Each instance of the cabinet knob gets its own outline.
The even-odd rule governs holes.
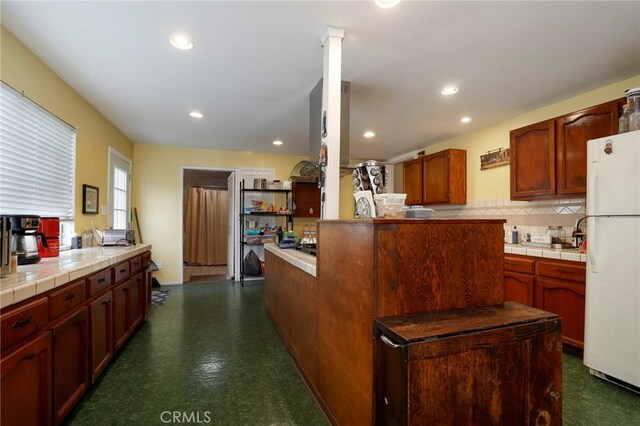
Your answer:
[[[15,329],[23,327],[30,323],[32,320],[33,318],[30,314],[30,316],[24,319],[16,321],[11,327]]]

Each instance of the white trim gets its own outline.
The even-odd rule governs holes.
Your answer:
[[[127,163],[129,167],[129,181],[127,194],[128,200],[128,207],[130,211],[132,207],[131,195],[132,189],[132,161],[113,147],[109,146],[108,149],[108,176],[107,199],[107,227],[112,227],[111,207],[112,201],[112,194],[113,178],[111,164],[111,156],[112,154]],[[99,214],[102,214],[100,205],[98,205]],[[130,212],[126,213],[130,216]],[[131,223],[129,226],[133,226]]]
[[[186,170],[201,170],[215,172],[230,172],[231,174],[235,174],[236,178],[235,180],[237,185],[238,169],[215,168],[196,166],[181,166],[180,183],[180,203],[178,227],[179,231],[179,246],[180,250],[179,255],[179,282],[167,284],[170,285],[179,285],[184,284],[184,234],[183,230],[184,216],[184,175]],[[227,188],[228,191],[233,190],[232,200],[233,198],[233,230],[234,240],[228,243],[233,244],[234,250],[234,257],[238,256],[238,248],[235,239],[239,224],[239,216],[237,211],[237,207],[236,188],[231,189]]]
[[[416,150],[409,153],[404,154],[397,156],[385,161],[385,163],[390,164],[395,164],[410,160],[414,158],[420,150]]]

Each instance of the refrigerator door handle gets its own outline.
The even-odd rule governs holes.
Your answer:
[[[587,227],[588,227],[587,249],[589,260],[591,267],[591,272],[596,273],[598,272],[597,261],[597,257],[595,252],[597,247],[596,237],[597,233],[596,224],[596,217],[588,217],[587,221],[588,221]]]
[[[587,188],[590,188],[587,192],[587,215],[594,215],[596,214],[595,210],[596,202],[595,198],[596,194],[597,174],[597,162],[594,161],[589,171],[589,180]]]

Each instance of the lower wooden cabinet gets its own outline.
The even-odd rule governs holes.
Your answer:
[[[144,282],[145,276],[141,271],[131,279],[131,300],[130,304],[131,308],[131,331],[135,330],[142,322],[144,318],[144,301],[145,287]]]
[[[15,350],[7,354],[3,353],[3,357],[0,363],[0,373],[1,377],[0,394],[1,401],[0,410],[1,414],[0,425],[50,425],[52,421],[52,354],[51,333],[47,332],[19,347]]]
[[[127,340],[130,334],[131,328],[131,280],[128,280],[116,286],[113,290],[114,344],[114,352],[117,352]]]
[[[89,307],[91,330],[91,347],[90,353],[91,381],[94,383],[113,356],[113,295],[111,291],[107,291],[104,295],[91,303]]]
[[[564,343],[579,349],[583,349],[584,345],[584,336],[585,292],[585,285],[568,281],[564,281],[553,279],[539,278],[536,287],[536,307],[551,312],[558,314],[563,320],[563,328],[562,333]]]
[[[147,318],[151,308],[152,304],[152,271],[151,266],[147,266],[145,273],[145,297],[144,302],[145,310],[144,315],[145,319]]]
[[[517,302],[529,306],[534,306],[534,276],[526,274],[512,272],[504,270],[504,300]]]
[[[51,326],[53,346],[53,398],[54,420],[55,424],[60,424],[64,418],[90,386],[88,365],[89,349],[89,333],[88,308],[84,307],[64,320]]]

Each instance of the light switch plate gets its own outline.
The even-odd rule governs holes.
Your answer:
[[[101,205],[100,207],[101,215],[106,216],[107,214],[107,206],[105,205]]]

